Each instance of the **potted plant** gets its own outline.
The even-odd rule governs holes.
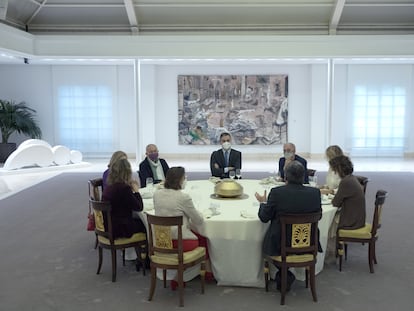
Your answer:
[[[26,135],[32,138],[41,138],[41,130],[35,119],[35,114],[37,112],[33,109],[28,107],[25,102],[15,103],[14,101],[0,100],[0,129],[2,140],[0,144],[0,162],[4,162],[7,158],[16,148],[16,143],[9,143],[9,137],[15,132]]]

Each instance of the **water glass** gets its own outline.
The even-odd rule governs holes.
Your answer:
[[[241,179],[241,170],[240,169],[236,169],[235,174],[237,178],[237,179]]]
[[[149,177],[147,178],[146,179],[146,188],[147,188],[151,191],[153,191],[153,178]]]
[[[229,171],[229,177],[232,179],[234,179],[236,175],[235,171],[233,170],[231,171]]]
[[[310,186],[315,187],[317,187],[317,176],[309,176],[309,182]]]

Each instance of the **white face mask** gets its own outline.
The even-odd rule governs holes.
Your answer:
[[[222,144],[222,148],[225,150],[229,150],[231,147],[231,143],[229,142],[225,142]]]
[[[285,159],[291,159],[292,158],[294,154],[291,152],[285,152],[284,155]]]

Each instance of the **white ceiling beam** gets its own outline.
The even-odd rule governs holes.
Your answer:
[[[134,4],[133,6],[132,0],[124,0],[125,7],[129,21],[130,26],[131,28],[131,32],[134,34],[138,33],[139,30],[138,25],[138,21],[135,12]]]
[[[335,6],[332,13],[330,20],[329,27],[329,34],[331,35],[335,35],[337,31],[338,24],[342,14],[345,3],[345,0],[336,0]]]
[[[44,6],[46,4],[47,0],[43,0],[43,2],[41,3],[36,2],[38,1],[32,1],[32,2],[37,4],[38,6],[38,7],[29,19],[27,20],[25,24],[27,25],[31,23],[31,22],[36,16]]]

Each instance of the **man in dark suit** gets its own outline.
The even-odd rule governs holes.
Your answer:
[[[149,144],[146,148],[146,157],[139,165],[139,175],[141,187],[146,187],[146,179],[149,177],[153,178],[154,184],[160,182],[165,179],[166,174],[169,168],[167,162],[163,159],[159,158],[159,154],[157,146],[154,144]]]
[[[270,256],[276,256],[280,255],[281,243],[280,215],[288,213],[292,214],[297,213],[311,213],[322,212],[321,205],[321,194],[319,188],[307,187],[302,184],[305,172],[305,169],[301,163],[297,161],[291,161],[285,168],[287,184],[283,186],[272,188],[268,198],[266,198],[266,191],[263,196],[257,193],[255,195],[260,204],[258,215],[261,221],[265,223],[272,221],[263,240],[263,252]],[[288,287],[294,280],[294,275],[290,273],[292,280]]]
[[[220,141],[222,148],[213,152],[210,159],[210,168],[212,176],[223,178],[229,178],[229,171],[241,169],[241,152],[238,151],[231,148],[231,137],[229,133],[224,132],[220,136]]]
[[[303,182],[307,184],[309,182],[308,178],[307,167],[307,161],[303,158],[297,155],[296,154],[296,148],[294,144],[292,143],[285,143],[283,147],[284,158],[283,156],[279,160],[279,172],[280,176],[284,181],[285,179],[285,167],[292,161],[297,161],[301,163],[304,167],[305,171],[304,177],[304,181]]]

